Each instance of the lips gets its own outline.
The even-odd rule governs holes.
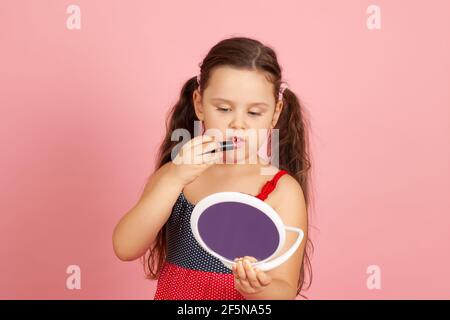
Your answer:
[[[235,136],[234,137],[233,135],[232,140],[236,148],[240,148],[245,142],[245,139],[241,137]]]

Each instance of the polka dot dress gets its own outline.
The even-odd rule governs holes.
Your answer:
[[[159,300],[246,300],[234,287],[234,278],[231,270],[224,266],[220,260],[203,249],[196,241],[190,227],[190,218],[195,205],[189,202],[182,191],[173,207],[171,215],[166,223],[167,257],[160,274],[154,299]],[[270,192],[274,189],[278,180],[286,171],[280,170],[273,179],[267,182],[257,197],[264,201]]]

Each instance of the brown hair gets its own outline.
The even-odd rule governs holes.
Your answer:
[[[305,109],[293,91],[286,89],[283,95],[283,102],[284,106],[275,128],[279,130],[279,168],[285,170],[298,181],[303,191],[309,216],[311,204],[311,162],[309,142],[308,121],[305,115]],[[213,46],[200,65],[201,93],[207,87],[209,78],[213,69],[219,66],[227,66],[244,69],[262,71],[270,82],[274,84],[274,96],[277,101],[282,75],[282,70],[278,63],[276,54],[273,49],[256,40],[243,37],[226,38]],[[194,134],[194,121],[199,120],[194,112],[193,93],[198,87],[196,76],[194,76],[183,85],[178,102],[171,109],[166,120],[166,135],[160,147],[155,168],[155,171],[171,160],[171,151],[178,141],[171,141],[171,133],[176,129],[183,128],[188,130],[193,138]],[[166,259],[166,228],[162,226],[152,246],[141,258],[148,279],[158,279],[163,265]],[[297,294],[306,298],[301,291],[310,287],[312,279],[312,270],[310,257],[313,252],[314,248],[309,236],[308,236],[301,267],[299,281],[297,287]],[[306,270],[308,271],[309,280],[307,288],[304,287]]]

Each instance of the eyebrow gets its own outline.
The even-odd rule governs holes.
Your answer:
[[[215,101],[220,101],[225,102],[230,104],[234,104],[234,102],[223,98],[213,98],[210,100]],[[263,105],[267,107],[269,107],[269,104],[268,104],[264,102],[252,102],[254,103],[249,103],[248,106]]]

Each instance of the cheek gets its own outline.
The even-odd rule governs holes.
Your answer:
[[[274,113],[272,112],[267,112],[264,116],[265,125],[264,127],[266,128],[271,126],[273,118],[274,118]]]
[[[253,127],[260,129],[267,128],[271,125],[274,114],[273,112],[264,112],[262,115],[253,117],[249,116],[248,119],[250,121],[248,122],[253,124]]]
[[[205,109],[205,120],[208,125],[212,128],[219,128],[219,129],[225,126],[226,126],[226,116],[221,114],[220,113],[213,110],[210,110],[206,111]]]

